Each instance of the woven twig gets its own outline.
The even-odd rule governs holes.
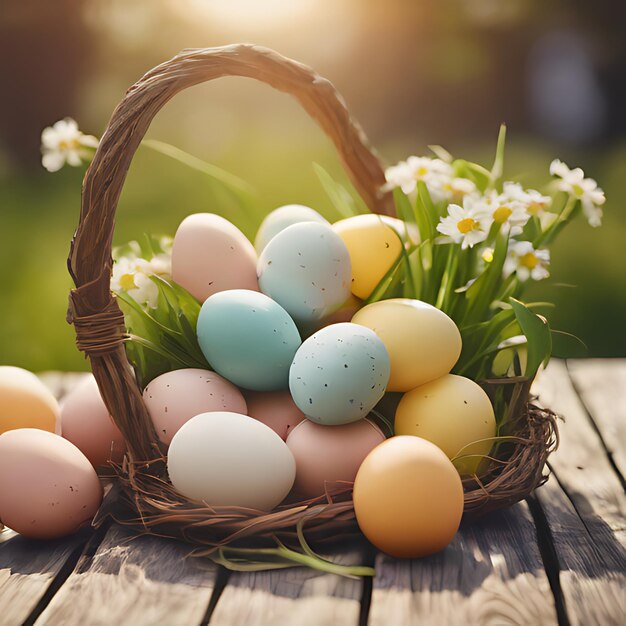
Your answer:
[[[198,546],[203,554],[228,544],[261,544],[280,540],[289,545],[297,545],[296,525],[304,520],[307,537],[317,545],[359,535],[351,499],[352,484],[332,485],[323,499],[286,503],[270,513],[232,507],[214,507],[188,500],[178,493],[167,480],[163,453],[124,350],[125,329],[121,312],[110,291],[111,251],[116,207],[131,160],[155,114],[178,92],[196,84],[224,76],[243,76],[256,79],[295,97],[332,140],[353,183],[371,210],[386,214],[394,214],[392,196],[381,191],[385,173],[359,126],[351,118],[343,101],[332,85],[307,67],[264,48],[241,44],[224,47],[185,51],[152,70],[131,87],[114,112],[84,179],[80,218],[67,263],[76,287],[71,293],[67,320],[75,325],[78,347],[86,353],[105,403],[127,442],[128,455],[123,465],[115,467],[117,481],[97,517],[96,524],[110,516],[141,531],[181,538]],[[527,405],[529,384],[515,386],[516,400],[512,403],[513,415],[508,424],[513,439],[498,448],[497,458],[489,462],[481,477],[465,481],[465,515],[476,516],[522,499],[540,483],[547,455],[556,444],[556,428],[552,413]]]

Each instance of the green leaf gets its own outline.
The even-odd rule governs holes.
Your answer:
[[[417,193],[415,209],[416,222],[420,231],[421,240],[434,239],[437,233],[436,227],[439,222],[439,214],[434,205],[427,187],[424,181],[417,181]]]
[[[141,145],[161,154],[165,155],[175,160],[207,175],[231,189],[240,193],[251,194],[254,190],[246,181],[219,167],[202,160],[184,151],[177,147],[162,141],[148,139],[144,139],[141,143]]]
[[[546,364],[552,354],[552,337],[548,323],[543,319],[529,309],[520,301],[513,298],[509,298],[516,318],[524,335],[526,336],[528,343],[528,352],[526,369],[524,375],[531,380],[535,375],[542,363]]]
[[[492,166],[490,178],[491,178],[490,187],[496,188],[502,178],[504,169],[504,153],[506,138],[506,125],[502,124],[500,127],[497,143],[496,153],[493,166]]]
[[[551,330],[552,342],[552,355],[559,358],[580,358],[588,356],[588,347],[581,339],[574,335],[563,331]]]
[[[348,218],[362,213],[363,211],[359,210],[354,199],[351,195],[341,184],[334,180],[326,170],[320,165],[314,162],[313,167],[315,172],[331,202],[341,218]]]

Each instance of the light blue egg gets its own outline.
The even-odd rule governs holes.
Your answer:
[[[307,206],[295,204],[290,204],[278,208],[269,213],[264,219],[260,225],[254,243],[257,252],[260,253],[274,236],[289,226],[297,223],[310,221],[329,224],[327,220],[315,210]]]
[[[197,335],[201,350],[215,371],[238,386],[246,389],[263,391],[287,389],[289,369],[295,353],[302,341],[294,322],[283,308],[264,294],[248,290],[228,290],[211,295],[203,304],[197,321]]]
[[[257,271],[261,291],[279,303],[298,324],[306,324],[323,318],[335,312],[351,295],[351,265],[348,249],[342,240],[328,224],[309,222],[303,222],[289,226],[272,238],[259,257]]]
[[[315,422],[326,425],[337,425],[352,422],[365,417],[383,396],[390,376],[390,363],[388,353],[381,339],[369,328],[350,323],[340,323],[325,327],[304,341],[296,353],[289,374],[289,387],[295,403],[308,418]]]

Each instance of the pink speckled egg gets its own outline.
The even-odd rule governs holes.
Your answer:
[[[62,436],[77,446],[95,467],[106,464],[110,460],[120,463],[126,448],[122,434],[111,418],[102,398],[93,375],[89,375],[62,400],[61,407],[61,428]]]
[[[144,402],[152,419],[157,433],[161,441],[168,446],[176,432],[189,420],[200,413],[223,411],[246,414],[247,410],[246,401],[237,387],[213,371],[201,369],[189,368],[165,373],[151,381],[144,390],[143,395]]]
[[[325,483],[332,483],[336,481],[353,481],[362,462],[371,450],[386,439],[381,430],[366,418],[358,421],[336,426],[321,425],[308,420],[301,422],[289,435],[286,442],[296,461],[296,479],[294,485],[294,492],[303,497],[317,497],[325,493]]]
[[[294,402],[289,391],[278,391],[260,392],[248,391],[245,395],[249,416],[267,425],[273,430],[285,441],[290,431],[305,418],[304,414],[300,411]]]
[[[93,466],[81,451],[69,441],[55,434],[37,429],[16,429],[0,435],[0,519],[6,526],[27,537],[41,539],[54,539],[70,534],[89,523],[99,508],[102,498],[102,488]]]
[[[252,244],[237,227],[222,217],[208,213],[192,214],[184,219],[178,228],[174,238],[172,253],[172,279],[203,303],[210,295],[224,290],[237,289],[259,290],[256,270],[257,258],[256,252]]]

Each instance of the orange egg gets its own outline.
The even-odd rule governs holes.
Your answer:
[[[361,465],[356,477],[353,496],[355,512],[359,526],[369,541],[382,551],[394,557],[407,558],[423,557],[444,549],[453,539],[458,529],[463,511],[464,499],[461,479],[453,464],[437,446],[421,438],[412,436],[395,436],[380,444],[370,452]]]
[[[14,429],[25,428],[35,428],[55,433],[59,430],[59,422],[60,410],[59,405],[53,394],[47,388],[34,374],[21,368],[9,366],[0,366],[0,434]]]

